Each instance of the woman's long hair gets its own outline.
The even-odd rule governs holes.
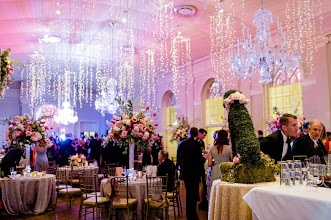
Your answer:
[[[223,147],[224,145],[228,145],[229,143],[228,136],[228,132],[224,130],[219,130],[217,134],[217,136],[214,141],[214,145],[217,147],[218,153],[219,155],[219,151],[223,152]]]

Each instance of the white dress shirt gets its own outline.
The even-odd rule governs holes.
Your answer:
[[[281,133],[283,137],[283,147],[282,156],[281,161],[287,153],[288,146],[287,141],[288,138],[283,132],[282,130]]]

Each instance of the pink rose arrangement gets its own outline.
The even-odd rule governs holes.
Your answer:
[[[234,93],[230,95],[225,99],[224,99],[223,103],[224,101],[224,106],[229,110],[231,106],[235,101],[239,101],[240,105],[241,104],[247,105],[249,103],[249,99],[245,99],[247,98],[241,93],[237,91],[237,92]]]
[[[88,160],[86,160],[86,156],[82,154],[78,155],[78,154],[74,155],[73,155],[69,157],[69,164],[72,165],[77,165],[79,163],[84,163]]]
[[[188,136],[188,132],[190,128],[190,125],[188,123],[187,118],[181,117],[183,118],[178,118],[177,122],[178,124],[176,128],[174,128],[171,138],[171,142],[175,141],[180,142],[182,140],[187,138]]]
[[[31,144],[38,144],[42,147],[49,147],[53,145],[49,138],[47,136],[47,130],[54,129],[44,126],[45,120],[48,117],[44,116],[37,119],[36,120],[32,118],[27,114],[23,116],[16,116],[13,118],[8,120],[10,124],[6,133],[6,140],[5,144],[8,146],[13,146],[23,148],[24,150],[25,144],[33,145]]]
[[[118,142],[120,146],[125,145],[129,145],[133,141],[139,149],[142,148],[147,148],[151,146],[157,138],[157,133],[156,126],[159,124],[156,124],[152,117],[156,117],[156,113],[153,113],[151,117],[146,117],[147,112],[151,108],[147,105],[146,110],[142,110],[137,113],[133,112],[132,102],[130,100],[126,103],[120,100],[119,101],[122,111],[120,114],[116,114],[110,122],[106,121],[110,128],[108,132],[108,137],[105,138],[106,142],[112,139]]]

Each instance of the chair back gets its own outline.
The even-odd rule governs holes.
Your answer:
[[[126,177],[115,177],[111,178],[111,187],[112,191],[111,196],[111,203],[121,198],[125,198],[127,201],[127,205],[128,203],[129,195],[128,191],[129,187],[128,182],[128,176],[124,176]]]
[[[53,174],[54,175],[56,171],[56,167],[47,167],[47,169],[46,173],[49,174]]]
[[[56,173],[55,171],[56,177],[56,182],[57,186],[61,185],[64,184],[62,185],[67,185],[68,181],[68,178],[67,173],[65,169],[56,169]]]
[[[73,169],[75,168],[72,166],[70,168],[69,177],[68,177],[70,181],[70,182],[72,186],[73,179],[79,179],[79,173],[77,169]]]
[[[88,194],[92,193],[97,192],[97,176],[95,174],[92,176],[87,176],[83,174],[81,175],[79,175],[79,183],[82,194],[86,196]]]
[[[119,162],[115,163],[106,163],[105,165],[106,169],[109,167],[118,167],[119,166]]]
[[[107,167],[106,174],[108,176],[117,176],[115,175],[116,171],[116,167]]]
[[[157,200],[161,199],[161,198],[166,200],[167,198],[167,189],[168,179],[168,175],[164,176],[159,176],[155,177],[149,176],[146,177],[147,191],[147,200],[149,203],[149,200]],[[165,196],[165,198],[162,197]]]

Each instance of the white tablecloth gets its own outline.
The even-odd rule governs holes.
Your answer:
[[[98,175],[99,168],[97,167],[92,166],[84,167],[78,167],[74,166],[73,169],[75,171],[84,171],[84,175],[89,176],[93,176],[94,174]],[[66,171],[66,175],[69,175],[69,172],[71,172],[71,167],[60,167],[57,169],[61,170],[65,170]],[[78,178],[77,176],[76,178]]]
[[[0,179],[0,183],[2,194],[2,201],[7,212],[12,215],[21,214],[39,214],[44,212],[55,207],[56,202],[56,198],[55,194],[56,190],[55,176],[50,174],[45,175],[47,176],[29,177],[23,177],[12,179]]]
[[[310,220],[314,219],[319,220],[331,220],[331,189],[323,188],[316,188],[312,189],[311,187],[295,186],[288,187],[284,186],[274,185],[275,186],[260,187],[252,188],[243,198],[253,211],[256,217],[260,220],[269,219],[267,220],[279,219],[288,220],[286,219],[297,220]]]

